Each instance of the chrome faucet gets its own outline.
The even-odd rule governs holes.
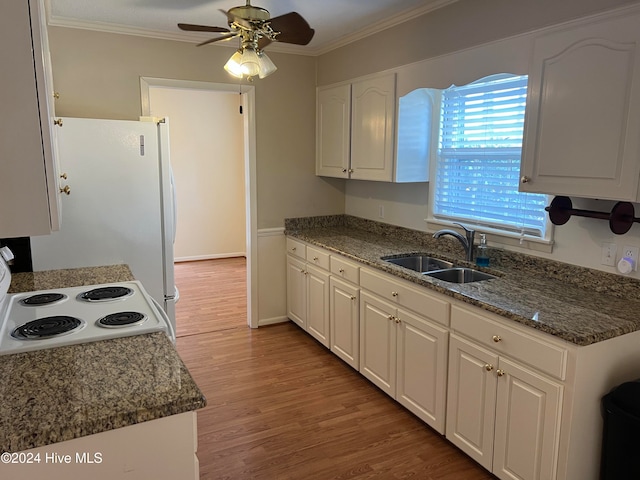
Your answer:
[[[433,238],[437,239],[445,235],[450,235],[454,237],[459,240],[463,247],[466,255],[466,260],[473,263],[473,254],[474,240],[475,230],[467,228],[467,227],[459,223],[454,224],[462,227],[465,232],[466,238],[456,231],[448,229],[439,230],[433,234]]]

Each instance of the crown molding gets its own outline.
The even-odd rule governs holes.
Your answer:
[[[459,0],[435,0],[426,5],[405,11],[387,18],[365,28],[339,38],[334,41],[315,47],[285,44],[276,42],[269,45],[268,50],[270,52],[315,56],[321,55],[402,23],[458,1]],[[111,23],[80,20],[51,15],[49,0],[45,2],[48,26],[79,29],[109,33],[192,43],[199,43],[203,41],[203,34],[182,31],[176,32],[143,28]],[[218,47],[227,47],[238,48],[231,42],[219,42],[211,45]]]

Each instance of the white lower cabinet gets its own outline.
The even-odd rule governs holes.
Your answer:
[[[361,294],[360,308],[361,314],[360,347],[360,372],[377,386],[440,433],[444,433],[447,349],[447,330],[409,311],[382,300],[364,291]]]
[[[317,268],[308,265],[306,270],[307,292],[307,315],[306,328],[307,332],[326,347],[330,347],[329,295],[329,274]]]
[[[355,285],[332,276],[329,281],[330,287],[329,307],[330,311],[330,350],[354,369],[359,370],[359,332],[360,328],[359,308],[360,289]]]
[[[448,439],[484,467],[502,479],[540,480],[556,478],[563,392],[563,385],[522,364],[515,358],[504,355],[503,350],[516,344],[527,359],[548,355],[547,346],[537,344],[537,339],[529,338],[514,330],[495,331],[499,326],[484,318],[453,306],[452,311],[452,329],[464,333],[470,321],[469,330],[475,333],[474,342],[454,332],[450,334],[446,435]],[[496,349],[487,348],[487,342],[494,342]],[[535,351],[541,345],[542,351]],[[478,329],[485,331],[478,334]]]
[[[293,321],[319,341],[325,346],[329,347],[330,336],[329,323],[329,274],[321,269],[313,266],[291,255],[287,255],[287,317]]]

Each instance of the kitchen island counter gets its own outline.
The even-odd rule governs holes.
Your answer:
[[[112,430],[199,409],[206,405],[206,400],[187,370],[169,338],[163,332],[157,332],[2,356],[0,363],[0,452],[16,452]],[[128,266],[110,266],[19,274],[14,274],[11,288],[13,292],[126,281],[133,278]]]
[[[464,261],[461,248],[456,239],[434,240],[430,234],[347,216],[286,219],[285,228],[286,235],[327,249],[374,268],[555,336],[579,346],[584,346],[640,330],[640,283],[635,279],[513,252],[491,249],[491,269],[483,269],[499,277],[492,280],[458,284],[435,279],[385,261],[380,257],[416,253],[424,253],[452,261],[457,265],[477,267]]]

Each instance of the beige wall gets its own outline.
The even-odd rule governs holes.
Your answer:
[[[633,0],[460,0],[447,6],[376,34],[325,54],[318,58],[318,85],[325,85],[404,65],[522,33],[623,5],[638,2]]]
[[[177,211],[177,228],[174,250],[175,261],[242,256],[246,254],[244,155],[243,141],[244,133],[243,118],[238,112],[239,98],[237,93],[206,90],[156,86],[149,88],[150,115],[156,117],[169,117],[170,153],[176,187]]]
[[[179,42],[56,27],[50,27],[49,32],[55,89],[62,95],[56,103],[56,113],[62,116],[125,119],[137,119],[141,112],[139,76],[226,83],[236,82],[221,68],[234,50],[218,46],[196,47],[193,43]],[[316,59],[312,57],[272,53],[271,57],[279,70],[266,79],[255,81],[256,95],[257,218],[258,228],[281,227],[285,217],[344,213],[344,183],[315,177],[315,91]]]

